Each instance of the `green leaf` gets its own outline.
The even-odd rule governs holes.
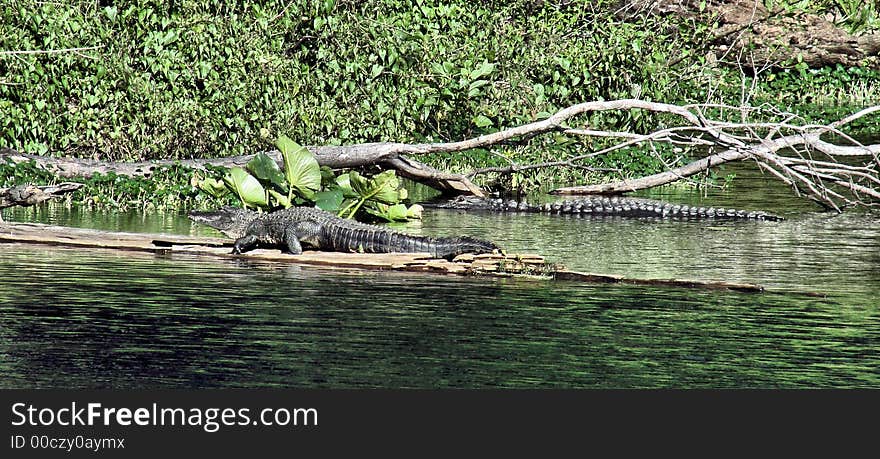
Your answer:
[[[477,89],[489,83],[487,80],[474,80],[476,81],[472,81],[469,85],[469,89],[472,90]]]
[[[401,196],[399,180],[393,170],[389,170],[376,175],[372,179],[368,179],[362,176],[356,171],[349,172],[349,183],[353,192],[357,194],[357,199],[339,213],[345,217],[352,218],[356,215],[360,208],[369,202],[371,206],[375,204],[384,204],[391,205],[396,204],[400,201]],[[385,218],[382,214],[377,216]]]
[[[281,136],[278,140],[276,144],[282,154],[284,162],[284,170],[287,181],[292,190],[301,196],[308,199],[312,199],[315,193],[320,189],[321,179],[321,175],[320,168],[315,158],[306,148],[299,145],[285,136]]]
[[[258,180],[242,168],[236,167],[229,170],[229,172],[224,178],[225,183],[238,194],[240,199],[245,206],[264,207],[268,205],[265,190]]]
[[[321,184],[322,188],[326,188],[335,184],[336,177],[332,169],[326,166],[320,166],[321,178]]]
[[[198,181],[197,187],[212,196],[216,198],[222,197],[230,191],[230,189],[222,180],[218,180],[213,178],[206,178]]]
[[[495,65],[484,61],[479,67],[470,72],[470,79],[474,80],[491,73],[494,71]]]
[[[287,196],[272,189],[269,189],[268,192],[275,200],[276,204],[283,207],[288,208],[292,205],[290,200]]]
[[[374,176],[369,182],[370,189],[373,200],[390,205],[398,203],[400,200],[399,190],[400,186],[399,180],[394,170],[388,170]]]
[[[362,176],[356,171],[352,171],[348,174],[349,180],[349,185],[351,189],[357,196],[364,197],[369,197],[370,193],[370,188],[368,179]]]
[[[353,190],[350,179],[350,173],[348,174],[342,174],[335,178],[335,184],[342,190],[344,197],[349,198],[355,198],[359,195]]]
[[[423,208],[416,204],[408,208],[403,204],[390,205],[378,203],[374,203],[365,207],[365,211],[370,214],[388,221],[393,222],[407,221],[413,219],[420,219]]]
[[[247,163],[246,167],[249,172],[264,183],[272,184],[282,191],[287,192],[288,188],[287,182],[284,174],[281,169],[275,161],[265,153],[258,153],[252,160]]]
[[[378,203],[374,203],[364,208],[367,213],[390,222],[399,221],[406,221],[406,206],[402,204],[393,205],[389,205]]]
[[[421,219],[423,210],[424,210],[423,206],[416,204],[412,204],[407,210],[406,215],[407,219]]]
[[[316,193],[315,198],[315,203],[318,208],[330,212],[335,212],[340,209],[344,198],[342,189],[337,188],[335,189],[327,190]]]
[[[408,218],[407,214],[408,210],[405,204],[397,204],[388,207],[388,215],[392,220],[397,221],[406,221]]]
[[[487,117],[483,115],[479,115],[475,117],[474,117],[473,121],[477,127],[484,128],[484,127],[488,127],[493,125],[493,122]]]

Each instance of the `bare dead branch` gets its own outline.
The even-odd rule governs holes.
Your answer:
[[[595,170],[590,162],[592,158],[633,147],[645,148],[665,162],[658,149],[660,144],[717,149],[721,151],[656,174],[608,183],[559,188],[553,192],[560,194],[622,193],[671,183],[708,170],[712,167],[733,161],[752,160],[762,169],[792,187],[794,192],[836,210],[855,205],[876,205],[880,194],[880,145],[863,145],[841,129],[850,122],[880,112],[880,106],[869,107],[829,124],[809,124],[798,115],[783,112],[772,107],[737,107],[715,104],[683,106],[632,99],[580,103],[560,110],[546,119],[457,142],[412,144],[390,142],[370,143],[345,146],[308,146],[320,164],[335,168],[354,168],[381,164],[396,169],[403,175],[452,194],[483,194],[482,190],[469,178],[490,173],[507,174],[547,168],[565,168],[581,170]],[[442,172],[417,161],[415,157],[431,154],[451,154],[479,148],[489,149],[514,141],[519,142],[550,132],[585,138],[619,139],[594,150],[542,162],[521,164],[511,158],[506,166],[483,168],[460,174]],[[212,159],[160,160],[125,163],[96,161],[72,158],[48,158],[0,149],[0,157],[17,162],[32,160],[64,177],[87,176],[96,173],[149,176],[156,167],[178,164],[188,167],[203,168],[207,165],[231,167],[245,165],[254,155]],[[612,131],[585,125],[569,126],[579,115],[600,111],[622,111],[638,110],[674,115],[681,123],[648,133]],[[279,152],[267,152],[271,157],[280,162]],[[722,119],[713,118],[710,113],[720,114]],[[834,140],[822,140],[825,135]]]

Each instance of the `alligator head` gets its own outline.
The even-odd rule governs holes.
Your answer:
[[[212,227],[220,231],[229,237],[236,238],[243,236],[250,223],[260,215],[257,212],[229,206],[224,206],[218,209],[209,211],[192,211],[187,215],[192,221]]]

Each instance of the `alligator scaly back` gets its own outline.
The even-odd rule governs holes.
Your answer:
[[[499,248],[493,243],[470,237],[432,237],[412,235],[341,218],[319,209],[304,207],[294,207],[269,213],[261,213],[227,206],[213,211],[193,211],[189,215],[192,220],[212,227],[235,239],[233,253],[242,253],[259,246],[284,246],[293,254],[302,254],[303,245],[327,251],[377,253],[401,252],[406,253],[429,253],[438,258],[450,258],[463,253],[491,253]]]
[[[567,200],[551,203],[535,205],[522,201],[482,198],[471,196],[462,196],[448,202],[432,205],[435,207],[468,210],[480,210],[510,212],[524,212],[560,214],[606,216],[640,218],[718,219],[782,221],[783,217],[760,211],[750,211],[709,207],[701,207],[675,204],[657,200],[643,198],[615,197],[598,196]]]

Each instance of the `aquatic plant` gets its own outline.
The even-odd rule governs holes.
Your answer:
[[[258,153],[244,168],[238,167],[230,168],[221,179],[206,177],[197,182],[198,188],[212,196],[219,198],[231,192],[243,206],[266,210],[281,207],[287,208],[296,205],[313,205],[346,218],[367,218],[365,214],[389,221],[403,221],[420,218],[421,206],[415,205],[408,207],[400,201],[407,199],[407,191],[402,187],[394,170],[388,170],[367,178],[356,171],[343,172],[336,176],[330,168],[319,166],[313,154],[308,150],[285,136],[281,136],[276,143],[283,161],[283,169],[266,153]]]

